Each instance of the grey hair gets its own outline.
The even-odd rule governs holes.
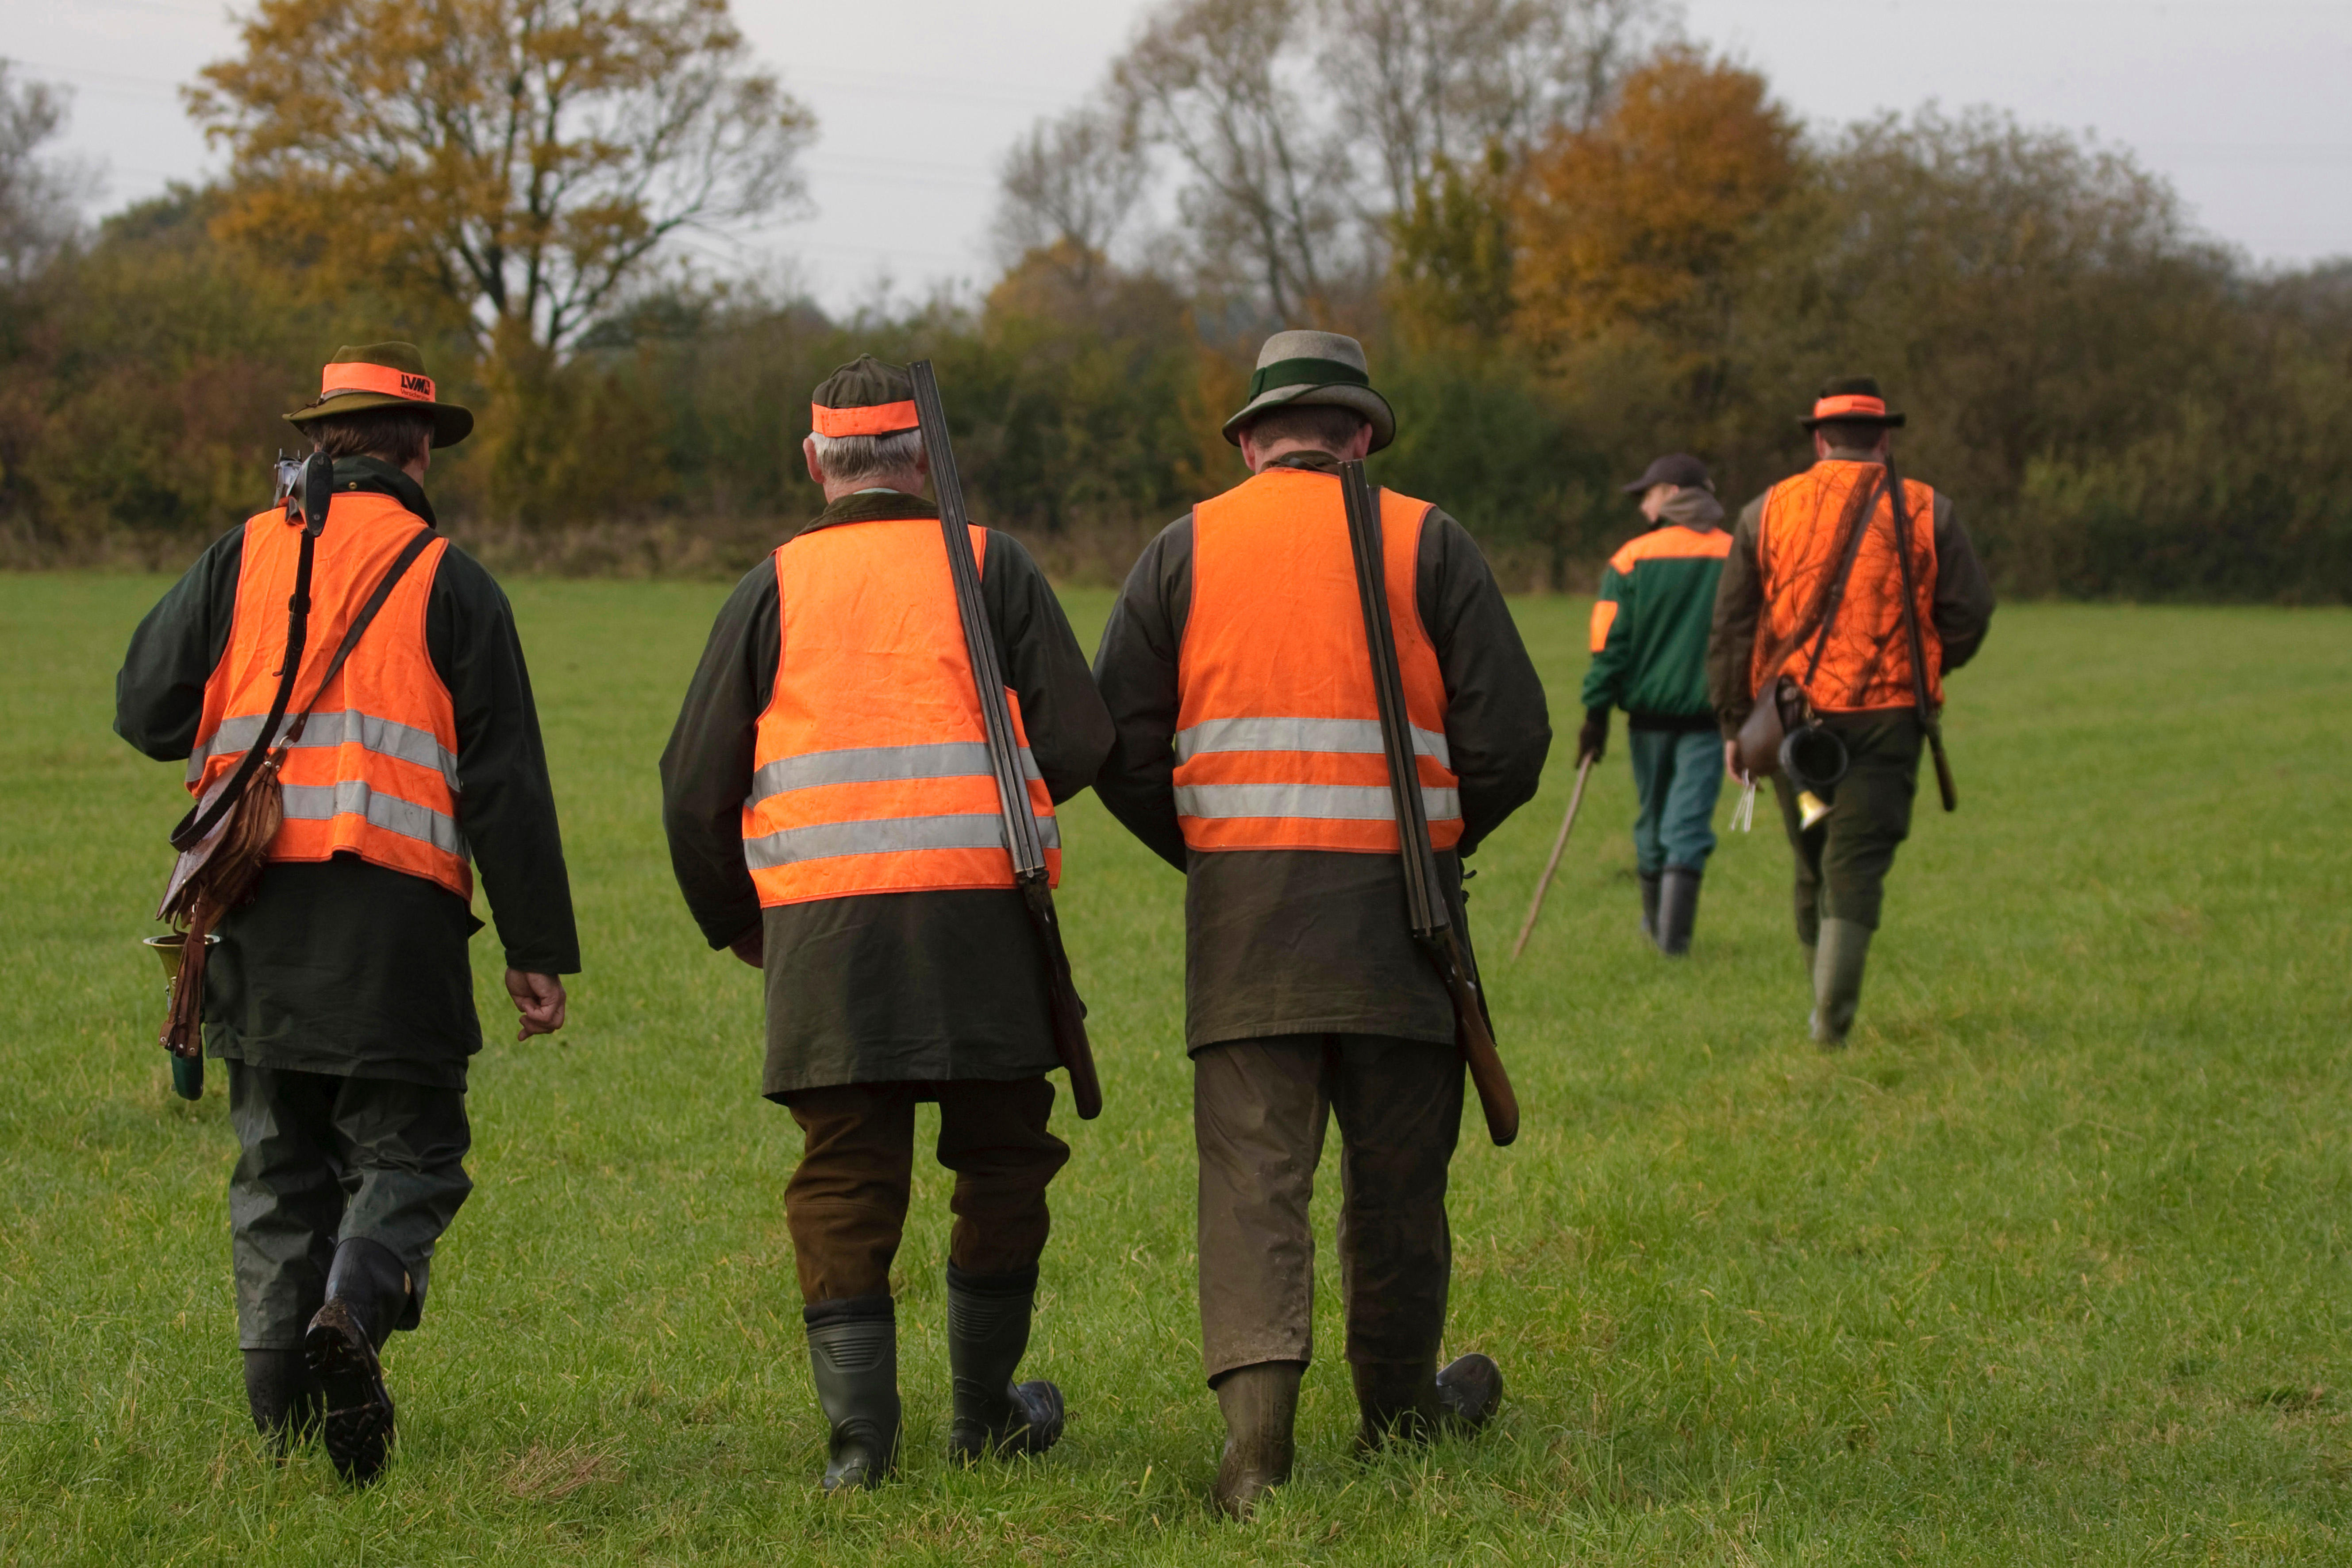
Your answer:
[[[832,437],[813,433],[810,437],[819,462],[829,479],[841,481],[884,478],[913,472],[919,468],[923,449],[920,430],[911,429],[878,436]]]

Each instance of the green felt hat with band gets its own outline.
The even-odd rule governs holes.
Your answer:
[[[398,407],[429,415],[433,423],[432,447],[446,447],[460,442],[471,433],[475,419],[468,408],[436,400],[436,384],[425,372],[420,351],[411,342],[394,342],[357,346],[344,345],[322,369],[320,396],[283,418],[299,427],[315,420],[376,408]]]
[[[1255,416],[1279,406],[1325,405],[1345,407],[1360,415],[1372,427],[1371,450],[1378,451],[1392,442],[1395,432],[1394,413],[1386,399],[1370,387],[1364,351],[1357,339],[1336,333],[1296,329],[1276,333],[1266,340],[1258,357],[1244,406],[1225,422],[1222,432],[1228,442],[1238,446],[1242,430]]]

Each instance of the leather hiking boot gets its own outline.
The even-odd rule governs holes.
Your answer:
[[[1245,1521],[1252,1517],[1265,1493],[1289,1481],[1295,1462],[1294,1427],[1304,1363],[1285,1361],[1255,1363],[1223,1373],[1214,1385],[1227,1432],[1213,1494],[1216,1507],[1228,1518]]]
[[[1438,1397],[1444,1409],[1444,1426],[1450,1434],[1473,1436],[1489,1424],[1499,1409],[1504,1394],[1504,1379],[1496,1363],[1484,1353],[1473,1352],[1458,1357],[1435,1375]]]
[[[328,1279],[326,1302],[312,1319],[305,1334],[303,1353],[322,1405],[320,1430],[330,1458],[345,1481],[362,1486],[375,1481],[387,1461],[394,1436],[394,1407],[383,1376],[379,1352],[407,1305],[410,1279],[400,1259],[384,1246],[362,1237],[339,1242]]]
[[[1687,954],[1695,925],[1702,873],[1696,869],[1670,867],[1664,872],[1657,921],[1657,945],[1664,955],[1680,957]]]
[[[967,1274],[950,1264],[948,1270],[947,1310],[953,1405],[948,1453],[951,1458],[967,1462],[985,1457],[1043,1454],[1063,1436],[1066,1421],[1065,1399],[1055,1384],[1042,1379],[1015,1384],[1013,1377],[1028,1345],[1034,1306],[1037,1270],[991,1276]]]
[[[252,1419],[272,1453],[280,1459],[318,1427],[323,1407],[319,1386],[311,1376],[303,1349],[244,1350],[243,1353],[245,1381]]]
[[[876,1296],[824,1302],[803,1309],[814,1381],[829,1427],[828,1461],[820,1484],[826,1492],[874,1486],[888,1477],[895,1466],[901,1410],[897,1384],[895,1310],[888,1296]]]
[[[1650,874],[1637,874],[1641,890],[1642,909],[1641,929],[1643,936],[1654,944],[1658,942],[1658,920],[1661,900],[1661,876]]]
[[[1858,1011],[1860,992],[1873,931],[1857,922],[1835,918],[1822,920],[1813,974],[1815,1004],[1811,1021],[1811,1038],[1826,1048],[1843,1047]]]

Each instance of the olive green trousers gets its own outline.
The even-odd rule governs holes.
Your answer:
[[[1824,721],[1845,743],[1850,762],[1847,773],[1830,794],[1832,812],[1809,830],[1801,828],[1796,790],[1785,776],[1774,775],[1775,791],[1795,860],[1794,914],[1799,942],[1808,948],[1817,945],[1822,919],[1849,920],[1874,931],[1880,925],[1885,879],[1909,830],[1924,737],[1916,718],[1906,711],[1892,716]]]

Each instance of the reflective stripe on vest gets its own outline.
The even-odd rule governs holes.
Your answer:
[[[1882,483],[1883,468],[1874,463],[1823,458],[1806,472],[1773,485],[1765,497],[1758,531],[1757,562],[1764,598],[1750,669],[1751,689],[1762,693],[1783,673],[1803,680],[1821,619],[1822,603],[1840,563],[1846,513],[1859,506],[1859,493]],[[1834,713],[1910,708],[1916,703],[1909,644],[1902,613],[1900,564],[1895,555],[1891,500],[1880,495],[1851,572],[1841,607],[1808,693],[1815,708]],[[1905,489],[1916,611],[1927,658],[1930,702],[1941,702],[1940,638],[1931,618],[1936,569],[1934,526],[1935,491],[1921,482],[1906,479]]]
[[[744,855],[764,907],[878,892],[1013,887],[995,782],[937,520],[844,522],[802,535],[773,552],[782,631],[773,695],[756,729],[754,781],[743,812]],[[1024,773],[1052,877],[1059,881],[1059,827],[1023,726],[1017,696],[1007,692]],[[971,529],[974,555],[984,574],[986,531]]]
[[[1275,468],[1193,510],[1192,594],[1179,662],[1181,701],[1174,780],[1177,814],[1189,847],[1202,850],[1295,848],[1395,854],[1399,844],[1343,505],[1336,475]],[[1425,809],[1437,848],[1454,847],[1462,835],[1460,799],[1445,737],[1444,682],[1416,605],[1417,560],[1427,503],[1381,490],[1384,575]]]
[[[425,620],[432,583],[447,542],[436,539],[410,567],[291,745],[281,778],[286,819],[268,850],[271,860],[321,861],[341,852],[421,878],[470,900],[469,851],[459,823],[455,709],[425,646]],[[283,658],[286,614],[299,558],[299,532],[271,510],[246,524],[234,624],[227,647],[210,679],[187,782],[202,796],[218,784],[261,735]],[[295,712],[310,701],[346,629],[389,565],[424,523],[390,497],[366,492],[337,493],[316,548],[309,634],[291,703]]]

